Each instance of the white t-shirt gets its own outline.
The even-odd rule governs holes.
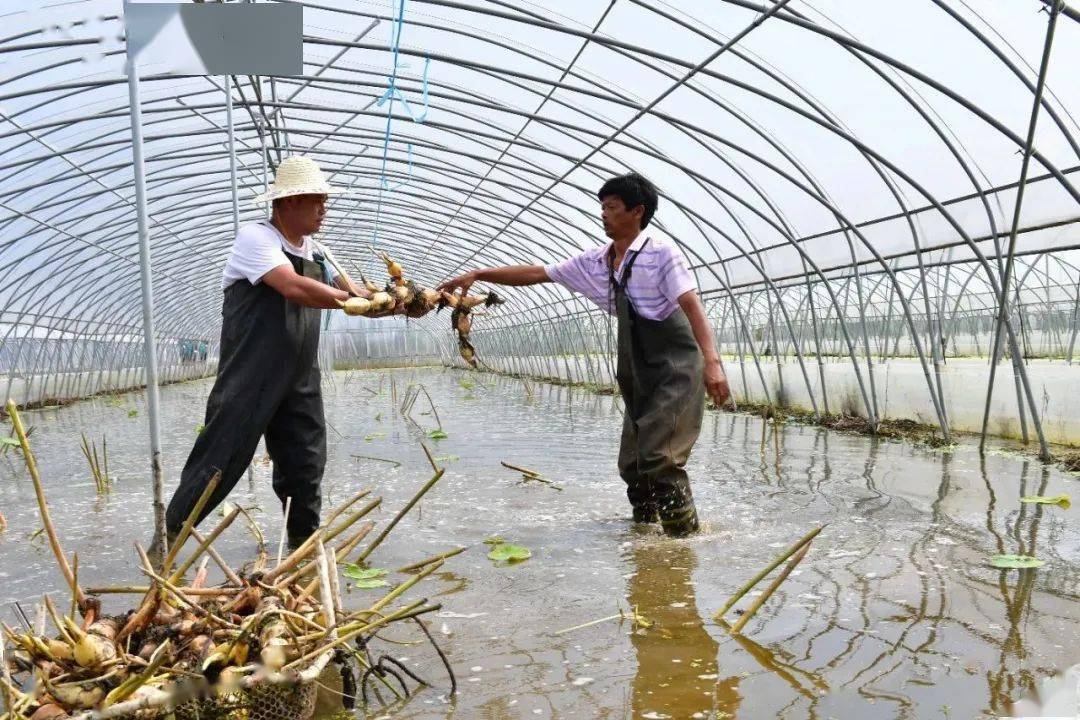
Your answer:
[[[225,266],[222,279],[222,289],[239,280],[246,280],[253,285],[259,284],[264,276],[274,268],[284,265],[292,265],[285,252],[309,260],[313,259],[314,241],[305,235],[303,246],[293,246],[272,224],[260,222],[248,224],[241,227],[234,242],[230,256]],[[334,275],[331,269],[331,280]]]

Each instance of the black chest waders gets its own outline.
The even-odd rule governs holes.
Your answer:
[[[225,288],[218,374],[207,402],[204,431],[199,435],[183,469],[180,482],[167,508],[167,527],[171,536],[178,532],[214,473],[221,472],[221,481],[197,521],[201,521],[226,498],[251,463],[260,438],[265,435],[266,448],[273,463],[273,488],[283,505],[287,497],[292,497],[287,529],[291,545],[306,539],[320,524],[321,484],[326,458],[326,434],[320,372],[317,361],[321,310],[293,303],[264,283],[254,285],[242,279]],[[324,275],[322,264],[285,252],[296,272],[322,282]]]
[[[625,257],[622,279],[616,281],[614,273],[614,251],[613,247],[608,254],[609,283],[613,291],[618,320],[617,380],[626,408],[618,460],[619,473],[627,485],[627,492],[635,522],[654,522],[659,519],[665,532],[674,536],[682,536],[698,530],[698,520],[685,464],[700,432],[705,402],[702,356],[685,313],[679,308],[664,320],[649,320],[634,311],[626,290],[639,251]]]

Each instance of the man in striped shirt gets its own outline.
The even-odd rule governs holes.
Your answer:
[[[555,282],[582,294],[619,319],[617,381],[626,406],[618,463],[636,522],[659,522],[669,536],[685,536],[698,530],[698,519],[684,466],[700,431],[706,391],[719,407],[727,401],[730,391],[706,314],[682,252],[671,242],[644,232],[658,207],[658,191],[648,180],[635,172],[608,180],[598,192],[604,229],[611,242],[551,266],[524,265],[474,270],[444,283],[440,289],[452,292],[459,287],[464,293],[477,281],[516,286]]]

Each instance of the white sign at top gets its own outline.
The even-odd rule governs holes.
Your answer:
[[[138,64],[141,74],[164,73],[191,75],[243,74],[248,75],[303,75],[303,6],[298,4],[206,3],[179,3],[129,2],[124,5],[128,57]]]

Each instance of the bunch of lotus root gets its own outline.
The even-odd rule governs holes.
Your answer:
[[[370,298],[353,297],[340,304],[346,314],[355,316],[376,317],[402,313],[411,318],[422,317],[432,310],[438,311],[445,307],[452,307],[451,326],[457,333],[459,354],[470,366],[476,367],[478,363],[475,349],[469,340],[472,322],[470,312],[479,305],[491,306],[501,304],[505,301],[493,291],[479,295],[464,295],[419,287],[414,281],[404,279],[402,266],[390,258],[388,254],[382,252],[381,259],[385,262],[390,279],[384,289],[380,289],[373,283],[361,276],[365,288],[372,293]]]

